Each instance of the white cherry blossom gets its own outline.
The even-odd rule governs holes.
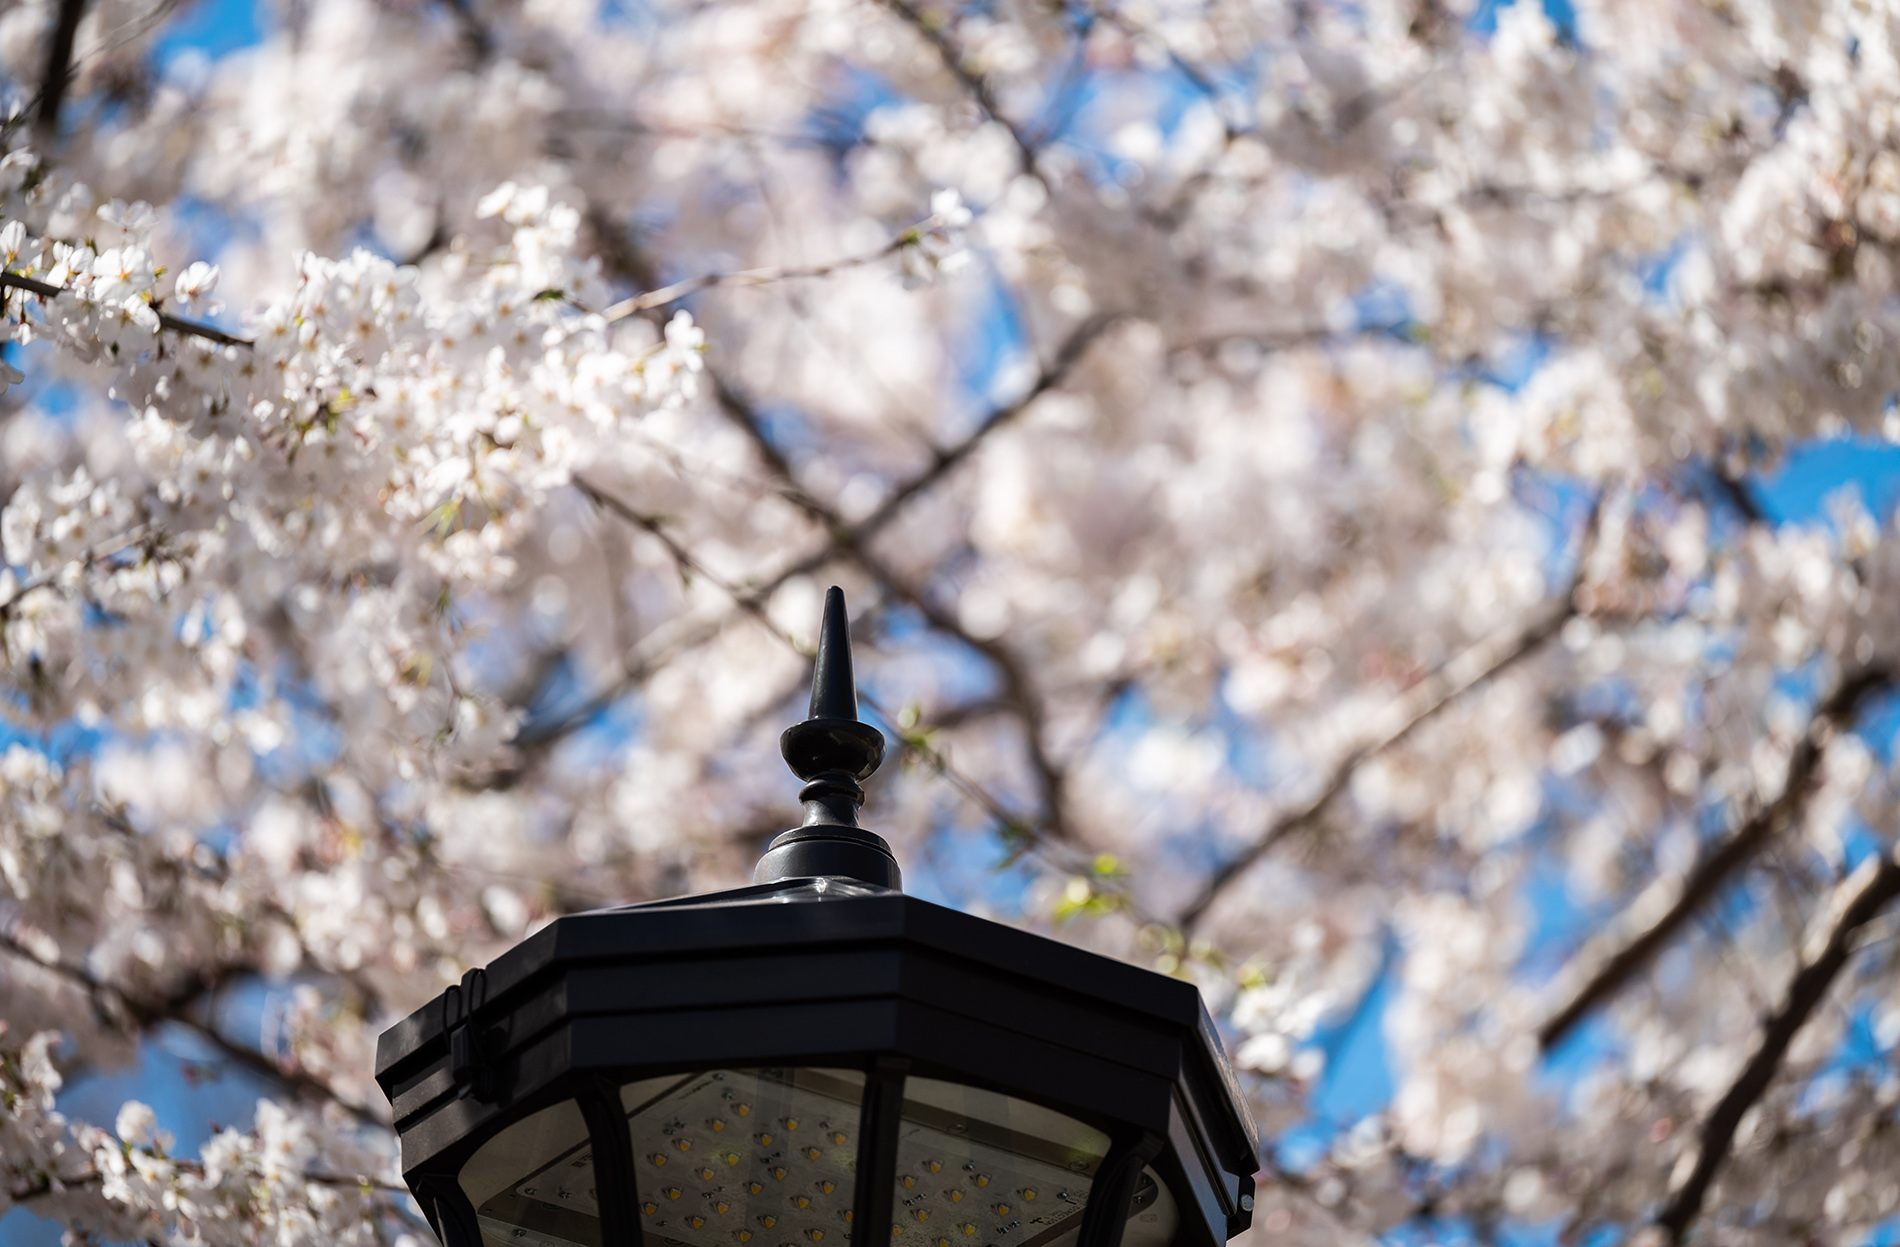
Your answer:
[[[912,0],[272,5],[255,44],[212,59],[168,44],[167,13],[120,0],[31,0],[0,14],[11,121],[0,139],[0,681],[0,1197],[96,1242],[415,1245],[430,1233],[401,1189],[370,1058],[376,1033],[558,912],[738,884],[795,804],[772,740],[799,707],[824,586],[848,589],[867,706],[893,744],[866,811],[919,891],[1198,982],[1220,1022],[1268,1140],[1253,1234],[1263,1242],[1868,1243],[1900,1216],[1891,693],[1900,677],[1900,549],[1882,457],[1899,437],[1900,10],[1882,0],[1749,4],[1187,0],[975,5]],[[89,1122],[58,1095],[168,1027],[196,1027],[273,1081],[249,1120],[193,1141],[136,1102]],[[41,87],[61,8],[80,17],[59,117]],[[241,1031],[216,1006],[248,991],[269,1002],[268,1028]],[[1844,460],[1824,501],[1802,491]]]

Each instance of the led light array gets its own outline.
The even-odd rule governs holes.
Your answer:
[[[643,1237],[649,1243],[690,1247],[840,1247],[851,1242],[859,1087],[834,1074],[808,1070],[712,1071],[677,1081],[628,1114]],[[898,1142],[891,1247],[1063,1247],[1076,1237],[1098,1158],[991,1124],[907,1102]],[[513,1193],[548,1210],[599,1216],[590,1153],[583,1147],[519,1183]],[[550,1234],[529,1217],[530,1227],[483,1218],[484,1230],[511,1247],[571,1247],[577,1235]]]
[[[500,1191],[477,1210],[477,1220],[485,1240],[500,1247],[598,1247],[601,1241],[596,1183],[591,1148],[583,1143],[519,1182],[514,1189]]]
[[[892,1228],[897,1242],[917,1247],[1042,1247],[1078,1230],[1091,1181],[1083,1162],[1074,1167],[962,1136],[954,1125],[947,1129],[907,1119],[900,1128]]]
[[[682,1081],[630,1115],[643,1239],[691,1247],[790,1247],[837,1246],[850,1238],[856,1162],[859,1087],[814,1070],[715,1071]]]
[[[598,1201],[592,1162],[591,1148],[584,1147],[520,1182],[516,1189],[520,1195],[539,1201],[551,1208],[572,1210],[598,1218]]]

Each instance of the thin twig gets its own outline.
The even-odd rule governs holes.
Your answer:
[[[737,609],[753,617],[774,636],[803,655],[805,651],[769,617],[762,601],[712,572],[666,530],[662,521],[639,511],[586,479],[575,477],[575,485],[593,502],[659,540],[682,572],[702,577],[729,595]],[[1034,837],[1035,829],[1011,811],[980,783],[961,772],[927,740],[928,732],[941,725],[933,724],[899,731],[900,745],[927,764],[985,812],[1020,835]],[[1033,750],[1038,770],[1045,775],[1045,783],[1060,783],[1060,777],[1038,746]],[[898,719],[868,694],[860,693],[860,698],[888,722],[896,726]],[[913,596],[901,599],[924,610]],[[1054,817],[1047,820],[1052,826],[1060,827]],[[899,595],[888,581],[885,589]],[[1021,713],[1019,705],[1012,705],[1007,708]]]
[[[1016,148],[1021,172],[1035,176],[1038,156],[1037,150],[1020,128],[1003,112],[993,90],[985,77],[968,66],[962,52],[949,37],[940,18],[923,12],[907,0],[881,0],[885,7],[897,15],[930,44],[945,68],[974,99],[985,115],[1005,129]]]
[[[1781,831],[1798,820],[1817,779],[1827,740],[1833,732],[1852,721],[1869,699],[1894,687],[1895,671],[1884,664],[1874,664],[1849,675],[1815,711],[1789,765],[1781,794],[1742,824],[1731,837],[1699,863],[1676,885],[1659,885],[1634,902],[1611,932],[1578,956],[1577,963],[1594,965],[1583,982],[1538,1030],[1539,1045],[1547,1051],[1559,1044],[1582,1020],[1650,962],[1695,913],[1710,900]],[[1653,920],[1645,916],[1661,907]]]
[[[1014,708],[1023,726],[1030,762],[1044,794],[1041,821],[1057,839],[1068,839],[1064,775],[1043,746],[1043,703],[1025,667],[1000,639],[976,637],[948,612],[871,551],[868,537],[896,514],[900,502],[883,506],[856,526],[847,525],[836,512],[798,486],[789,464],[766,436],[755,407],[719,378],[715,386],[722,408],[737,422],[787,484],[786,496],[818,520],[832,533],[832,546],[880,584],[890,594],[918,612],[931,628],[955,639],[990,662],[1004,683],[1004,699]],[[926,487],[967,457],[994,422],[988,422],[950,454],[943,455],[919,479]],[[1050,371],[1066,370],[1099,327],[1064,352]],[[1039,388],[1021,402],[1031,401]]]
[[[310,1171],[297,1175],[301,1180],[312,1184],[371,1189],[408,1196],[411,1192],[405,1184],[363,1175],[338,1174],[316,1171]]]
[[[9,596],[0,603],[0,620],[8,619],[27,595],[57,582],[67,569],[75,564],[87,567],[100,560],[110,558],[147,538],[151,530],[148,524],[142,522],[126,532],[94,546],[79,555],[14,586]]]
[[[1191,84],[1214,108],[1220,117],[1224,133],[1224,142],[1230,144],[1236,139],[1252,133],[1255,129],[1254,125],[1235,122],[1229,115],[1230,97],[1218,85],[1209,71],[1181,54],[1164,34],[1137,21],[1109,3],[1083,5],[1085,11],[1106,21],[1131,39],[1146,40],[1163,51],[1177,72]]]
[[[1041,368],[1034,383],[1020,397],[991,411],[968,436],[951,448],[939,452],[929,467],[901,484],[866,517],[843,531],[840,541],[859,546],[881,531],[912,498],[926,491],[971,456],[986,438],[1021,415],[1029,406],[1064,381],[1086,351],[1121,318],[1119,314],[1103,314],[1084,321],[1061,344],[1050,363]]]
[[[1578,592],[1587,576],[1600,503],[1587,521],[1575,576],[1560,601],[1522,631],[1475,644],[1431,673],[1392,704],[1384,718],[1387,725],[1339,761],[1318,793],[1300,806],[1277,817],[1242,852],[1217,869],[1196,897],[1182,910],[1176,924],[1183,931],[1193,930],[1222,893],[1258,860],[1290,836],[1314,824],[1348,786],[1362,764],[1399,743],[1469,691],[1484,684],[1536,652],[1561,632],[1565,624],[1579,615]]]
[[[917,243],[927,232],[940,226],[939,219],[933,216],[903,231],[876,249],[826,263],[798,266],[773,266],[744,270],[713,272],[691,277],[612,305],[602,314],[608,322],[621,320],[643,311],[673,303],[701,290],[721,286],[757,286],[793,279],[826,277],[847,269],[863,266],[897,253]]]
[[[1682,1184],[1672,1194],[1655,1223],[1679,1243],[1699,1215],[1713,1181],[1729,1155],[1741,1120],[1766,1092],[1796,1035],[1822,1002],[1855,950],[1854,935],[1900,896],[1900,861],[1891,851],[1865,864],[1838,888],[1828,911],[1828,924],[1818,931],[1818,946],[1804,950],[1803,964],[1790,981],[1781,1007],[1764,1023],[1758,1048],[1703,1124],[1693,1167]]]
[[[961,442],[936,454],[930,465],[898,486],[876,509],[859,522],[832,527],[825,543],[753,585],[739,588],[732,610],[687,631],[625,669],[619,677],[557,721],[521,734],[515,744],[524,749],[545,749],[592,720],[680,652],[701,645],[718,634],[733,615],[760,609],[785,582],[812,573],[839,556],[845,548],[863,545],[894,520],[907,502],[927,491],[972,454],[985,439],[1022,415],[1036,400],[1062,384],[1086,350],[1113,320],[1105,317],[1089,321],[1074,331],[1022,396],[993,410]],[[781,479],[790,480],[790,463],[760,433],[754,423],[754,442],[766,462]],[[823,522],[824,508],[798,490],[787,498]],[[727,391],[720,396],[744,410],[748,404],[735,392]]]
[[[255,345],[251,340],[238,337],[212,326],[178,317],[159,310],[157,315],[162,328],[199,337],[225,345],[249,348]],[[49,300],[69,292],[69,288],[7,272],[0,272],[0,288],[18,289]]]

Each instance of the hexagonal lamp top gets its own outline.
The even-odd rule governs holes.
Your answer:
[[[863,1247],[1216,1247],[1251,1224],[1257,1133],[1198,992],[1193,985],[904,895],[889,845],[856,823],[863,783],[883,758],[883,736],[859,720],[842,592],[827,593],[809,718],[785,732],[781,749],[803,785],[804,822],[768,845],[752,887],[558,918],[380,1036],[377,1077],[392,1105],[406,1179],[445,1247]]]

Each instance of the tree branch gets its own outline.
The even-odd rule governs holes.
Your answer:
[[[658,539],[682,571],[703,577],[731,596],[736,608],[750,615],[775,636],[791,645],[791,639],[771,621],[760,599],[741,590],[710,571],[692,553],[670,535],[659,520],[638,511],[610,493],[577,476],[575,484],[597,504]],[[899,742],[990,815],[1019,834],[1033,837],[1037,833],[982,785],[962,773],[926,739],[930,726],[899,732]],[[1060,838],[1066,835],[1061,803],[1063,776],[1044,752],[1035,732],[1041,710],[1025,711],[1020,700],[999,706],[1023,719],[1030,742],[1031,759],[1050,797],[1045,821]],[[883,583],[886,591],[917,608],[939,630],[947,631],[976,648],[984,644],[966,636],[956,625],[898,583],[894,576],[887,580],[867,566],[866,570]],[[986,654],[1004,670],[1006,688],[1015,688],[1009,672],[1020,673],[1007,651]],[[859,696],[895,727],[897,718],[866,693]]]
[[[1058,348],[1051,362],[1041,368],[1034,383],[1019,398],[992,410],[970,434],[950,449],[939,451],[930,467],[901,484],[865,518],[846,530],[850,544],[862,544],[884,528],[911,499],[929,489],[973,454],[985,438],[1021,415],[1032,404],[1065,380],[1085,353],[1108,329],[1124,317],[1120,313],[1093,316],[1075,328]]]
[[[1651,962],[1682,926],[1769,843],[1782,829],[1797,821],[1814,785],[1828,738],[1834,730],[1852,721],[1869,699],[1893,687],[1896,673],[1883,663],[1865,667],[1846,678],[1816,710],[1790,762],[1781,795],[1746,821],[1728,840],[1694,867],[1671,894],[1654,888],[1634,902],[1604,941],[1614,946],[1593,956],[1589,948],[1577,960],[1595,963],[1585,982],[1539,1028],[1540,1047],[1547,1052],[1563,1040],[1581,1020]],[[1664,906],[1652,920],[1645,915]]]
[[[157,314],[162,328],[199,337],[225,345],[249,348],[255,344],[250,340],[238,337],[212,326],[178,317],[159,310]],[[50,300],[68,292],[68,288],[7,272],[0,272],[0,289],[17,289]]]
[[[749,404],[715,375],[713,379],[721,404],[742,427],[772,471],[789,485],[788,499],[831,529],[827,542],[750,587],[734,587],[734,614],[752,612],[788,581],[813,572],[840,555],[844,549],[865,544],[893,521],[908,502],[931,488],[973,454],[983,440],[1019,417],[1040,397],[1061,385],[1089,347],[1115,319],[1103,316],[1084,323],[1069,336],[1023,395],[991,411],[969,435],[951,448],[938,452],[928,467],[899,485],[876,509],[855,524],[844,524],[796,485],[791,464],[764,434]],[[722,629],[730,614],[691,631],[648,660],[635,663],[618,678],[561,719],[517,738],[517,746],[526,749],[542,749],[568,736],[644,680],[675,653],[705,642]]]
[[[1004,127],[1016,148],[1021,172],[1035,175],[1038,152],[1022,130],[1004,114],[988,80],[968,67],[961,51],[950,38],[940,18],[923,12],[908,0],[879,0],[885,6],[911,27],[932,46],[945,68],[974,99],[985,115]]]
[[[845,270],[866,265],[898,253],[920,241],[926,233],[942,228],[942,221],[934,215],[902,231],[879,248],[820,264],[764,267],[745,270],[711,272],[688,278],[611,305],[602,313],[607,322],[617,321],[647,310],[671,304],[701,290],[721,286],[758,286],[793,279],[826,277]]]
[[[1828,912],[1829,924],[1811,936],[1803,964],[1790,981],[1782,1005],[1764,1024],[1758,1048],[1704,1123],[1693,1168],[1668,1201],[1655,1223],[1679,1243],[1700,1213],[1712,1183],[1728,1156],[1741,1120],[1766,1092],[1796,1035],[1821,1002],[1853,954],[1853,935],[1900,895],[1900,859],[1891,851],[1864,865],[1839,886]]]
[[[1576,576],[1560,603],[1524,630],[1508,637],[1480,642],[1454,657],[1394,702],[1386,716],[1390,725],[1340,759],[1320,791],[1305,803],[1273,820],[1244,851],[1221,866],[1179,916],[1175,925],[1186,932],[1197,925],[1211,906],[1246,870],[1285,839],[1315,823],[1346,788],[1362,763],[1398,744],[1464,694],[1485,683],[1538,650],[1561,632],[1564,625],[1579,614],[1577,598],[1589,560],[1587,538]],[[1585,534],[1594,534],[1596,513],[1594,508]]]
[[[298,1091],[332,1102],[365,1124],[385,1128],[388,1122],[370,1109],[349,1100],[320,1079],[304,1071],[287,1069],[260,1053],[231,1040],[214,1027],[190,1015],[193,1005],[216,991],[234,975],[250,969],[239,965],[202,969],[178,991],[166,997],[152,999],[137,996],[79,966],[45,959],[11,935],[0,931],[0,949],[76,985],[96,1000],[109,1000],[140,1032],[164,1021],[189,1028],[231,1060]]]
[[[962,462],[1000,421],[991,419],[917,478],[917,487],[889,501],[857,525],[847,525],[833,509],[805,492],[794,479],[790,465],[766,437],[754,407],[720,378],[714,377],[719,401],[788,484],[788,497],[825,525],[832,535],[830,547],[860,567],[894,597],[916,610],[933,629],[954,638],[989,661],[1002,679],[1005,699],[1023,724],[1030,763],[1043,790],[1042,820],[1059,840],[1069,836],[1065,810],[1065,777],[1042,744],[1042,701],[1024,666],[1001,640],[975,637],[946,611],[869,549],[869,537],[896,515],[902,503]],[[1041,380],[1065,372],[1097,329],[1084,336],[1078,331],[1029,394],[1011,407],[1018,411],[1046,388]]]
[[[1732,474],[1718,462],[1710,465],[1710,475],[1721,494],[1747,523],[1758,524],[1766,520],[1766,514],[1754,490],[1745,477]]]
[[[473,0],[444,0],[444,4],[460,28],[471,59],[478,66],[490,60],[493,44],[492,35],[475,9]]]
[[[56,22],[48,48],[47,60],[39,102],[39,123],[48,134],[56,135],[64,97],[72,75],[72,60],[77,31],[84,14],[85,0],[60,0]]]

